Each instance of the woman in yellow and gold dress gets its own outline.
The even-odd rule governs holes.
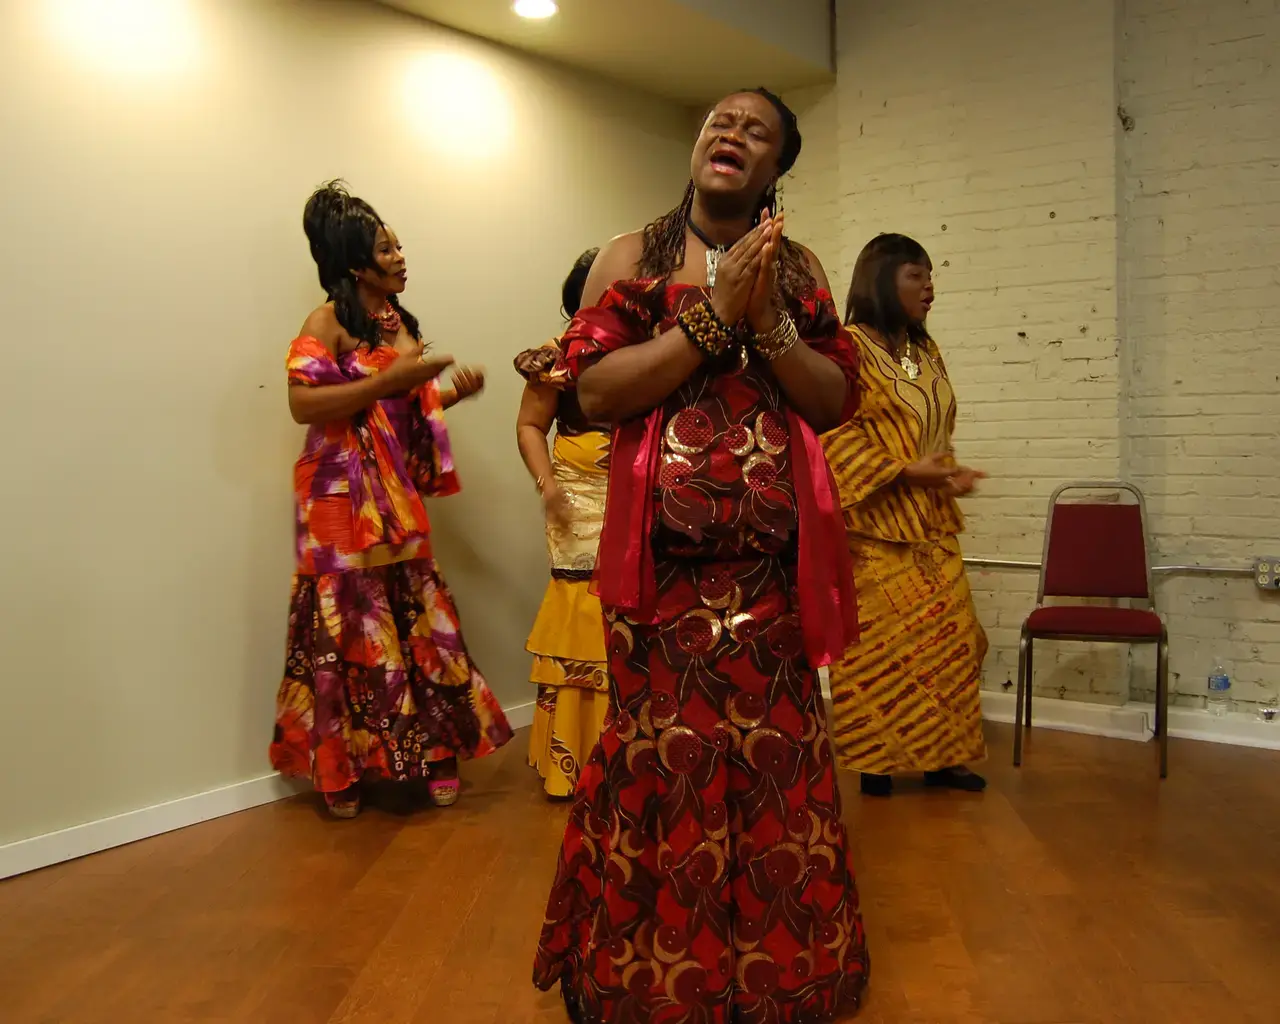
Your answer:
[[[932,265],[923,247],[906,236],[885,233],[872,240],[860,254],[851,283],[845,319],[859,347],[862,404],[856,417],[823,439],[840,492],[859,599],[861,638],[830,671],[835,724],[832,733],[840,766],[861,772],[861,790],[868,795],[889,796],[894,774],[923,771],[926,784],[977,792],[986,782],[965,765],[985,759],[980,700],[981,671],[988,644],[975,610],[957,539],[964,521],[956,499],[971,492],[983,473],[956,464],[951,448],[956,416],[955,397],[939,351],[924,324],[933,300]]]
[[[527,380],[517,423],[518,448],[544,502],[552,577],[526,646],[534,658],[530,680],[539,687],[530,739],[529,764],[540,772],[547,795],[557,798],[572,796],[581,767],[599,738],[608,716],[609,694],[603,613],[599,599],[589,591],[602,524],[608,477],[609,432],[590,427],[582,415],[575,394],[555,372],[559,351],[555,341],[517,356],[514,367]],[[563,284],[563,313],[570,318],[578,311],[583,286],[598,250],[583,252]],[[547,438],[553,425],[557,433],[549,456]]]

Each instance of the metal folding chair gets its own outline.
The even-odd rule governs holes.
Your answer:
[[[1167,777],[1168,735],[1168,633],[1154,605],[1144,499],[1138,488],[1124,481],[1067,483],[1057,488],[1050,497],[1036,607],[1023,623],[1020,642],[1013,765],[1021,766],[1023,731],[1032,725],[1033,648],[1036,640],[1157,645],[1157,678],[1154,734],[1159,746],[1160,778]],[[1062,500],[1064,494],[1082,491],[1116,491],[1133,496],[1135,503]],[[1045,605],[1046,598],[1106,599],[1129,600],[1134,607],[1069,604]]]

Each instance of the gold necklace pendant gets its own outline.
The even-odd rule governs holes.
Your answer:
[[[914,381],[919,377],[921,372],[919,364],[911,358],[909,344],[907,350],[902,356],[900,363],[909,380]]]

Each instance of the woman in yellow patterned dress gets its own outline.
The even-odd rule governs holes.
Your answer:
[[[599,738],[607,717],[609,698],[603,612],[598,598],[589,591],[603,517],[608,478],[609,433],[592,428],[583,417],[573,390],[556,378],[555,368],[560,352],[554,341],[516,357],[515,368],[527,380],[516,427],[522,457],[543,499],[552,576],[526,647],[533,656],[531,681],[539,687],[528,754],[530,765],[538,770],[549,797],[571,797],[582,765]],[[570,319],[578,312],[584,283],[598,250],[591,249],[580,256],[563,284],[563,313]],[[546,440],[554,424],[556,435],[550,457]]]
[[[940,353],[924,324],[933,300],[932,265],[925,250],[914,239],[888,233],[871,240],[858,257],[844,317],[859,347],[862,403],[857,417],[823,439],[829,462],[838,484],[854,563],[862,630],[860,639],[830,671],[838,764],[859,771],[864,794],[889,796],[893,774],[924,771],[926,784],[977,792],[985,787],[985,780],[964,766],[985,758],[979,684],[988,641],[976,615],[958,541],[964,521],[956,499],[971,492],[984,474],[956,463],[951,445],[956,416],[955,398]]]

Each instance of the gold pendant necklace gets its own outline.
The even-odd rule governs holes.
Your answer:
[[[920,376],[920,364],[911,358],[911,345],[908,341],[906,349],[900,361],[900,364],[907,375],[909,380],[914,381]]]

